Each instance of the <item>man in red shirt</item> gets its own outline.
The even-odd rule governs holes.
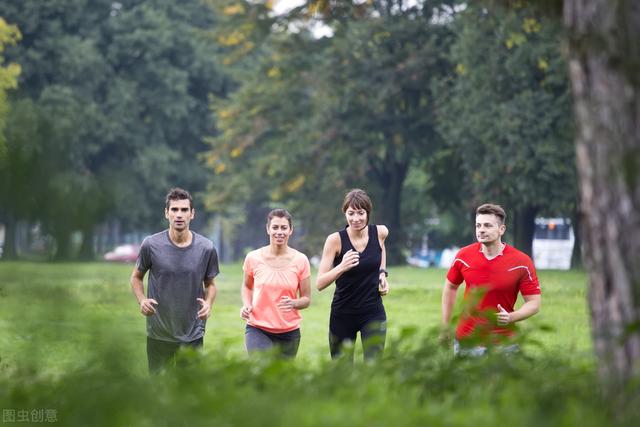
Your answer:
[[[478,242],[462,248],[456,255],[447,275],[442,296],[442,312],[443,338],[448,336],[449,325],[458,287],[464,280],[466,284],[464,297],[465,307],[458,323],[454,345],[454,353],[462,355],[481,355],[487,353],[487,345],[498,344],[505,345],[514,334],[514,323],[529,318],[538,312],[541,304],[541,292],[533,263],[528,255],[500,241],[506,229],[505,223],[506,213],[500,205],[484,204],[476,209],[476,237]],[[515,310],[518,291],[523,295],[524,303],[519,309]],[[502,347],[508,350],[516,347]]]

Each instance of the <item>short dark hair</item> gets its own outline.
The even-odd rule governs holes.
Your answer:
[[[287,220],[289,224],[290,228],[292,228],[292,217],[290,213],[285,209],[272,209],[274,210],[270,211],[267,217],[267,224],[269,225],[271,221],[274,217],[283,218],[287,219]]]
[[[498,217],[503,225],[506,221],[506,213],[504,209],[500,205],[487,203],[480,206],[476,209],[476,215],[487,214],[492,214]]]
[[[365,210],[367,213],[367,224],[369,221],[371,212],[373,207],[371,200],[365,191],[361,189],[356,188],[349,191],[345,196],[343,201],[342,208],[343,213],[345,213],[349,207]]]
[[[189,200],[190,209],[193,210],[193,200],[191,194],[187,191],[179,187],[175,187],[170,190],[166,196],[165,201],[165,207],[168,211],[171,201],[182,200]]]

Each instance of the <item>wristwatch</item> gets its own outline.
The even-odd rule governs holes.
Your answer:
[[[379,273],[384,273],[385,277],[388,277],[388,273],[386,269],[382,268],[379,271]]]

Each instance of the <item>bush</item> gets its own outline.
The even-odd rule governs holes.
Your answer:
[[[495,355],[478,359],[453,359],[449,352],[434,345],[435,339],[431,335],[416,345],[417,336],[409,331],[399,341],[390,343],[385,356],[376,363],[352,364],[345,360],[321,362],[311,369],[309,362],[301,359],[291,362],[266,355],[251,360],[217,353],[185,352],[181,354],[179,367],[153,377],[135,374],[128,362],[132,356],[109,344],[115,337],[105,337],[82,366],[54,377],[37,375],[37,365],[6,372],[0,381],[0,398],[4,409],[55,409],[59,424],[71,426],[241,426],[248,425],[271,426],[442,426],[489,425],[535,426],[546,425],[569,426],[639,425],[637,388],[631,387],[620,400],[610,401],[602,398],[592,365],[571,363],[571,355]]]

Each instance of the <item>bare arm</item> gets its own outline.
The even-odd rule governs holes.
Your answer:
[[[307,308],[310,304],[310,277],[302,280],[299,285],[299,298],[293,299],[287,296],[283,296],[281,300],[277,304],[278,308],[283,311],[290,311],[296,309],[298,310]]]
[[[386,254],[385,241],[388,236],[389,232],[387,227],[383,225],[378,225],[377,228],[379,242],[382,249],[381,262],[380,268],[382,269],[386,269]]]
[[[197,314],[199,319],[206,320],[210,315],[212,306],[215,300],[216,295],[217,291],[215,284],[214,277],[206,279],[203,283],[204,287],[205,299],[199,298],[197,299],[201,306],[201,307]]]
[[[499,305],[498,306],[497,320],[499,325],[504,325],[524,320],[538,313],[541,305],[541,294],[535,295],[524,295],[523,298],[525,302],[518,310],[509,313]]]
[[[152,316],[156,311],[154,305],[158,305],[158,303],[155,299],[151,299],[146,297],[144,291],[144,286],[143,281],[145,273],[140,271],[136,268],[134,268],[130,278],[130,285],[135,297],[139,304],[141,313],[146,316]]]
[[[456,299],[458,287],[447,279],[446,278],[442,293],[441,310],[441,330],[439,340],[443,345],[449,345],[451,340],[451,332],[450,323],[452,314]]]
[[[211,278],[204,281],[205,293],[205,298],[208,303],[212,306],[215,300],[217,293],[217,289],[215,283],[214,278]]]
[[[310,276],[300,282],[299,293],[299,298],[294,301],[294,307],[297,309],[304,309],[309,307],[311,302],[311,295]]]
[[[241,319],[248,320],[253,307],[252,308],[253,289],[253,277],[248,274],[244,272],[243,280],[243,284],[241,288],[241,296],[243,305],[241,309],[240,313]]]
[[[339,254],[341,247],[340,237],[338,233],[333,233],[327,237],[323,250],[321,261],[318,270],[318,275],[316,281],[317,289],[321,291],[332,283],[345,272],[358,265],[359,259],[359,255],[357,251],[350,250],[345,253],[342,261],[339,265],[332,268],[334,257]]]
[[[388,228],[383,225],[378,225],[377,228],[379,242],[382,250],[381,259],[380,270],[384,269],[386,272],[386,253],[385,240],[389,233]],[[387,279],[387,275],[383,272],[380,272],[379,277],[379,293],[383,296],[389,293],[389,287]]]
[[[144,291],[144,286],[143,281],[145,273],[141,272],[136,268],[134,268],[130,278],[130,284],[133,292],[139,304],[146,298]]]
[[[455,304],[457,292],[458,287],[447,279],[446,279],[442,294],[441,309],[441,324],[443,328],[448,328],[451,318],[453,309]]]

